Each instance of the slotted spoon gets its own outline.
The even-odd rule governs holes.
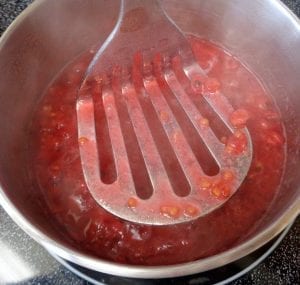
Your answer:
[[[112,33],[97,52],[88,68],[87,72],[79,91],[77,103],[78,136],[82,169],[89,191],[100,206],[118,217],[134,222],[146,224],[167,225],[189,221],[207,214],[223,204],[235,193],[246,176],[252,159],[252,148],[251,139],[246,127],[238,131],[244,135],[247,146],[243,153],[236,155],[226,155],[225,145],[220,142],[211,128],[203,125],[203,117],[183,88],[170,63],[170,59],[177,55],[181,59],[183,71],[194,89],[200,88],[207,75],[196,62],[189,44],[185,37],[168,17],[157,1],[122,0],[118,21]],[[159,151],[160,145],[156,144],[142,107],[131,76],[134,55],[138,52],[142,54],[144,66],[143,71],[143,88],[160,121],[160,123],[181,167],[190,187],[190,193],[184,197],[176,195]],[[124,100],[153,189],[152,197],[142,200],[137,194],[122,129],[116,102],[120,98],[115,96],[111,83],[111,75],[116,66],[121,70],[120,74],[121,86],[120,91]],[[180,126],[177,114],[172,111],[162,92],[151,67],[153,58],[158,54],[163,58],[163,78],[186,114],[192,125],[205,144],[221,170],[213,178],[205,174],[195,156]],[[108,126],[111,145],[116,172],[116,180],[109,184],[101,180],[96,132],[95,105],[90,83],[96,81],[102,87],[101,98]],[[234,129],[230,122],[230,115],[234,110],[225,97],[219,92],[205,92],[201,94],[228,128],[234,134]],[[225,180],[234,175],[226,195],[219,197],[212,192],[211,186],[217,181]]]

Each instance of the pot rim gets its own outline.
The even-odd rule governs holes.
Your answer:
[[[282,216],[271,224],[263,231],[255,236],[235,247],[218,254],[194,261],[172,265],[152,266],[145,266],[120,264],[108,261],[82,253],[78,250],[70,249],[50,238],[43,232],[29,222],[15,206],[5,193],[0,181],[0,204],[16,224],[37,242],[42,245],[49,251],[67,260],[93,270],[122,277],[149,278],[153,279],[175,277],[183,276],[202,272],[222,266],[241,258],[254,251],[269,241],[278,234],[294,220],[300,212],[300,199],[296,199],[285,212]],[[0,38],[0,52],[3,47],[10,36],[22,22],[26,18],[36,9],[47,0],[36,0],[31,4],[13,21]],[[295,27],[300,30],[300,21],[296,15],[291,11],[279,0],[269,0],[284,14],[288,17]]]

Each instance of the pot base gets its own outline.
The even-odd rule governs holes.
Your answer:
[[[68,261],[50,252],[49,253],[60,263],[72,272],[81,278],[95,285],[115,285],[120,284],[143,285],[160,285],[164,284],[183,285],[193,284],[202,285],[225,285],[241,277],[253,269],[269,256],[279,245],[290,229],[293,223],[291,223],[287,228],[261,248],[246,256],[236,261],[216,269],[188,276],[175,278],[157,279],[143,279],[119,277],[91,270]]]

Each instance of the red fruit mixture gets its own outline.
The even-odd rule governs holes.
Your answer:
[[[79,144],[86,143],[85,138],[77,138],[75,105],[78,86],[93,53],[88,52],[78,58],[62,71],[47,90],[34,116],[30,149],[33,175],[38,182],[42,193],[54,221],[79,247],[101,258],[123,263],[148,265],[171,264],[190,261],[209,256],[229,248],[244,238],[263,217],[277,192],[284,166],[285,145],[284,132],[278,111],[271,98],[263,88],[258,79],[235,58],[210,42],[191,37],[189,38],[198,62],[207,73],[210,79],[205,82],[200,92],[200,83],[186,88],[196,105],[201,105],[201,92],[223,92],[235,109],[230,118],[231,123],[236,129],[233,135],[223,132],[215,115],[209,115],[209,109],[203,111],[207,113],[200,125],[214,127],[219,138],[226,146],[228,154],[237,155],[247,147],[245,137],[238,129],[247,125],[252,139],[254,154],[252,164],[247,177],[236,194],[227,201],[225,205],[206,216],[191,222],[169,226],[156,226],[140,225],[120,219],[102,209],[91,196],[86,186],[82,172],[79,155]],[[230,193],[230,184],[235,174],[225,170],[222,174],[222,184],[205,178],[199,182],[199,186],[210,191],[217,197],[226,198]],[[113,181],[114,177],[110,177],[111,157],[104,154],[102,161],[105,165],[100,169],[107,169],[100,176],[107,181]],[[178,215],[178,209],[169,204],[161,208],[162,213],[172,217]],[[186,205],[184,213],[189,216],[197,215],[198,210],[192,205]],[[134,208],[137,202],[134,197],[127,201],[128,206]],[[104,120],[99,114],[97,120]],[[103,147],[108,147],[103,141]]]

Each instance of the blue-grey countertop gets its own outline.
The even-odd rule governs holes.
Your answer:
[[[89,283],[79,278],[61,265],[42,248],[21,230],[0,207],[0,284],[70,284],[87,285]],[[274,285],[300,284],[300,218],[298,218],[288,234],[281,243],[279,247],[264,261],[253,270],[237,280],[231,283],[231,285],[263,285],[267,284]],[[0,0],[0,36],[12,20],[33,0]],[[282,0],[287,5],[300,17],[300,0]]]

